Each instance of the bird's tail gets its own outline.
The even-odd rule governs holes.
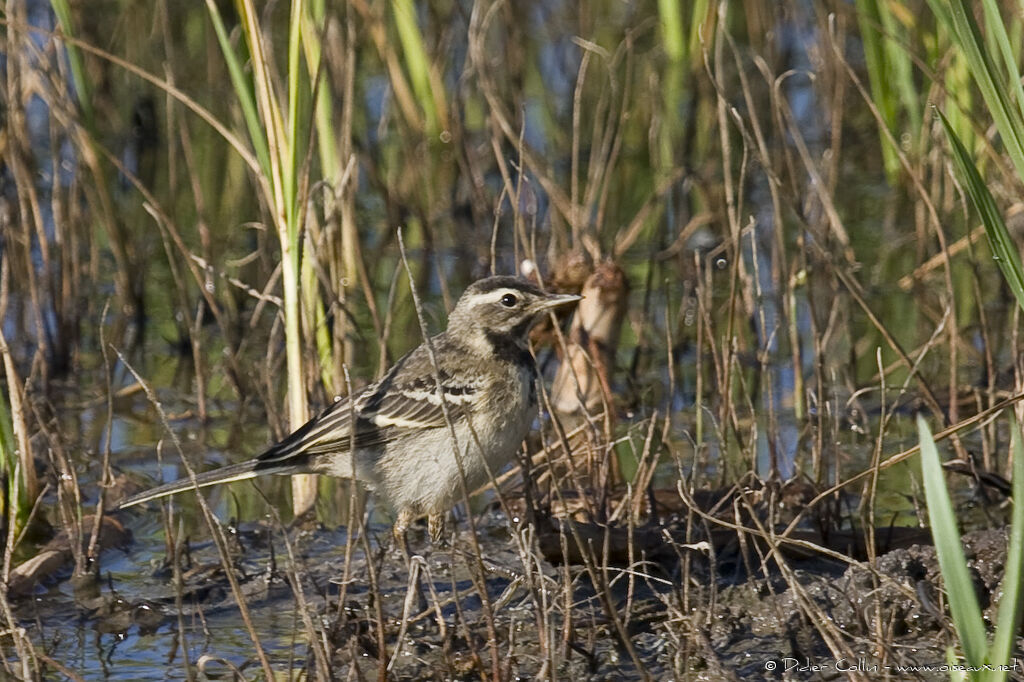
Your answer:
[[[294,465],[284,462],[277,466],[269,465],[259,459],[253,459],[195,475],[194,481],[190,478],[185,478],[158,486],[141,493],[129,497],[120,503],[119,508],[122,509],[145,502],[165,497],[189,490],[218,484],[245,480],[266,474],[295,473],[296,469]]]

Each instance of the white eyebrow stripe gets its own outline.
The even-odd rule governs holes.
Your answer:
[[[513,288],[503,287],[487,292],[474,295],[470,298],[470,302],[475,305],[498,302],[505,294],[512,294],[518,297],[522,294]]]

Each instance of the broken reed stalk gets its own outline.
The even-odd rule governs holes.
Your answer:
[[[558,367],[551,389],[551,404],[559,413],[570,414],[595,411],[605,405],[609,410],[613,402],[610,378],[627,304],[629,286],[624,271],[615,263],[605,262],[598,265],[584,283],[582,290],[583,299],[579,304],[568,333],[566,356]]]
[[[581,292],[584,297],[575,313],[565,343],[564,356],[556,372],[550,395],[553,410],[571,419],[583,418],[593,426],[586,431],[583,445],[574,445],[567,461],[570,478],[577,479],[577,472],[584,474],[590,481],[586,484],[594,494],[591,507],[601,519],[606,517],[609,486],[621,481],[621,471],[614,447],[612,428],[615,418],[614,400],[611,387],[611,377],[628,295],[628,285],[624,272],[610,260],[600,263],[584,283]],[[588,499],[581,491],[581,500]]]

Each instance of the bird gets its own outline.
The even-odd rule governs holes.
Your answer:
[[[530,329],[548,312],[581,300],[579,295],[547,293],[527,280],[511,276],[493,276],[470,283],[451,312],[446,330],[430,338],[397,361],[380,380],[335,403],[255,458],[158,486],[127,498],[118,507],[122,509],[192,489],[273,474],[316,473],[357,480],[395,510],[394,535],[404,547],[405,530],[416,520],[427,515],[430,540],[441,541],[448,512],[463,497],[462,477],[467,491],[475,490],[512,459],[525,438],[537,413],[536,368],[528,339]]]

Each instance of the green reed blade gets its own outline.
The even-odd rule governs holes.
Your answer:
[[[875,2],[871,0],[856,0],[857,14],[873,102],[877,107],[886,126],[899,138],[901,113],[905,116],[912,139],[917,140],[921,125],[920,99],[913,77],[913,66],[910,55],[898,39],[905,36],[906,32],[888,4]],[[885,172],[890,183],[895,183],[901,170],[898,154],[886,135],[882,134],[881,147]]]
[[[70,42],[65,42],[64,46],[68,59],[80,109],[81,109],[86,127],[90,131],[94,131],[94,112],[92,104],[91,85],[86,73],[80,50]],[[70,6],[67,0],[51,0],[51,5],[62,31],[66,36],[73,37],[74,35]]]
[[[289,227],[289,238],[297,240],[299,234],[297,196],[302,160],[305,155],[299,152],[306,147],[300,144],[300,123],[305,120],[307,113],[301,105],[308,100],[299,89],[302,84],[301,73],[301,63],[302,17],[304,13],[302,0],[292,0],[289,21],[287,83],[288,95],[287,108],[286,157],[283,164],[286,208]]]
[[[430,62],[416,17],[416,10],[411,0],[393,0],[392,5],[394,19],[413,90],[425,115],[425,128],[428,135],[434,138],[440,131],[441,113],[438,106],[439,93],[435,93],[430,76]]]
[[[1017,115],[1017,121],[1021,122],[1022,118],[1021,113],[1024,108],[1024,88],[1022,88],[1016,52],[1020,50],[1019,44],[1015,49],[1012,45],[999,9],[994,0],[984,0],[983,7],[986,27],[987,49],[990,54],[994,53],[1001,56],[1003,87],[1009,90],[1013,96],[1016,104],[1014,111]]]
[[[11,500],[15,511],[14,516],[19,516],[18,507],[14,493],[16,478],[15,473],[18,469],[17,458],[17,452],[18,446],[14,434],[10,408],[8,406],[7,390],[0,392],[0,470],[6,474],[7,478],[8,494],[0,498],[0,504],[5,500]],[[7,514],[12,510],[0,508],[0,514]]]
[[[895,99],[885,69],[885,57],[882,45],[882,38],[877,28],[881,21],[879,14],[878,3],[868,0],[856,0],[857,14],[872,98],[886,126],[893,128],[896,109]],[[888,141],[886,136],[882,133],[881,148],[886,176],[892,184],[898,175],[900,164],[897,154]]]
[[[241,108],[250,139],[263,174],[269,177],[271,164],[268,146],[263,131],[262,124],[250,84],[242,65],[232,45],[222,18],[214,0],[207,0],[208,9],[237,100]]]
[[[960,536],[938,452],[928,425],[922,416],[918,415],[917,420],[920,444],[922,472],[930,526],[949,603],[950,610],[968,665],[977,666],[985,662],[987,646],[985,628],[960,541]]]
[[[954,0],[950,9],[940,0],[928,0],[938,19],[948,22],[948,26],[957,44],[966,56],[970,69],[991,113],[1019,177],[1024,178],[1024,115],[1021,108],[1024,98],[1020,82],[1020,73],[1015,63],[1005,61],[1008,55],[1012,56],[1013,52],[1001,20],[993,19],[999,16],[998,9],[992,0],[984,0],[986,27],[999,50],[989,50],[973,15],[973,4],[964,0]]]
[[[34,463],[28,439],[25,435],[24,410],[19,398],[20,382],[4,335],[0,330],[0,353],[3,369],[1,374],[5,380],[4,390],[0,390],[0,469],[7,475],[5,500],[11,507],[0,510],[9,519],[10,527],[7,532],[18,534],[28,521],[35,497],[39,494],[34,471]]]
[[[885,56],[891,70],[896,95],[907,118],[912,139],[917,140],[922,124],[922,104],[913,76],[913,64],[910,53],[900,41],[908,39],[907,31],[896,15],[890,3],[879,3],[881,20],[886,33],[883,44]]]
[[[979,214],[984,225],[992,253],[1006,281],[1021,307],[1024,308],[1024,270],[1017,247],[1006,226],[1001,213],[966,149],[960,141],[946,117],[939,111],[939,115],[951,145],[953,158],[962,182]]]
[[[1024,591],[1021,586],[1024,575],[1024,449],[1020,424],[1014,417],[1011,427],[1011,448],[1013,464],[1012,484],[1013,506],[1009,544],[1002,585],[1002,594],[999,605],[996,630],[990,650],[988,662],[995,665],[1010,665],[1024,604]],[[1006,679],[1005,671],[993,676],[997,679]]]
[[[686,53],[686,42],[683,31],[682,4],[674,0],[658,0],[658,7],[659,23],[662,34],[662,42],[664,50],[670,61],[680,61]]]

